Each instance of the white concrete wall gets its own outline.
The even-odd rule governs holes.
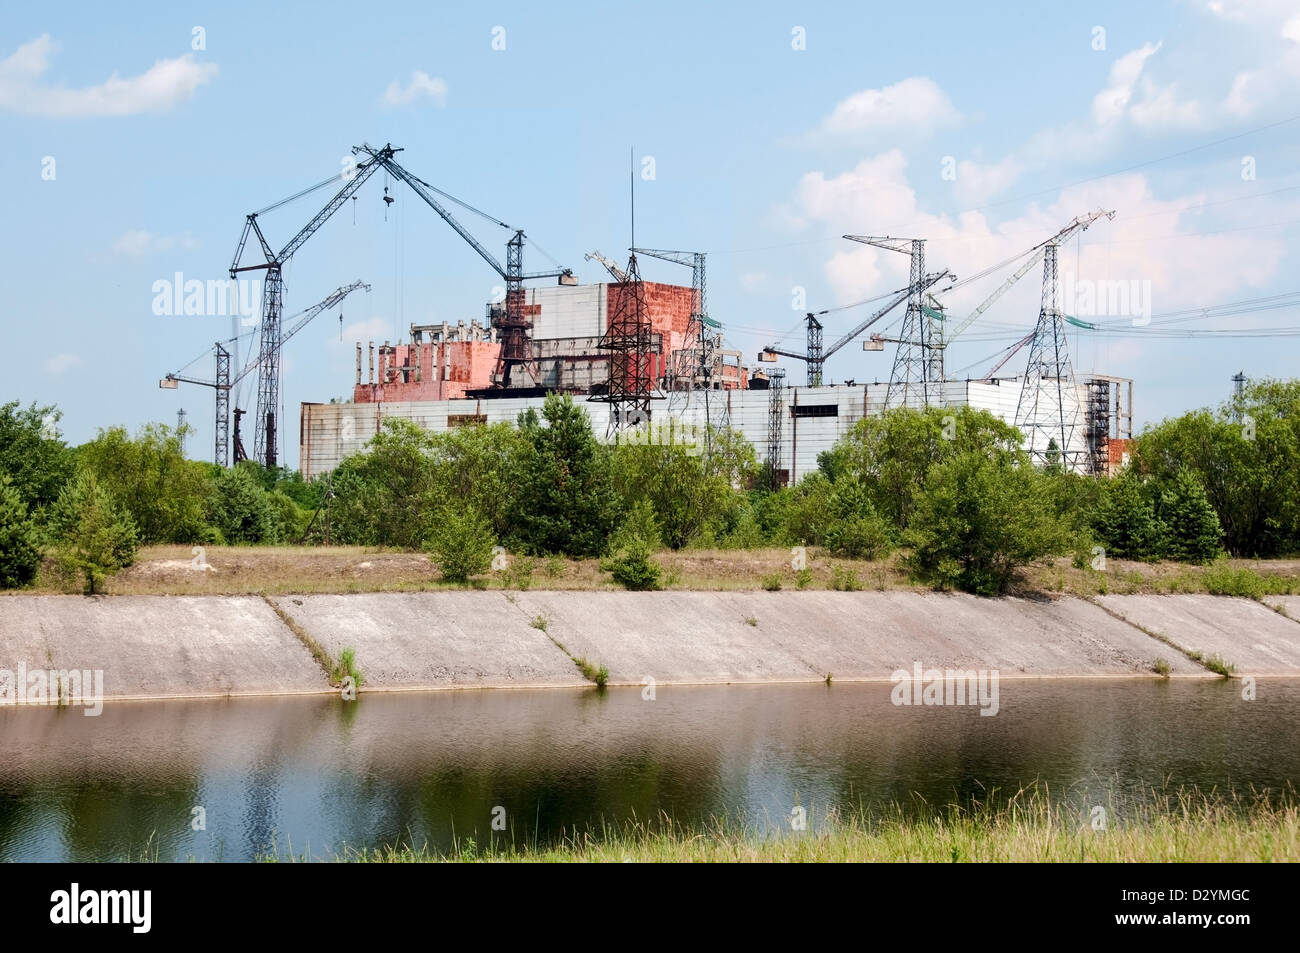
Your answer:
[[[346,455],[361,451],[386,417],[404,417],[436,432],[448,429],[447,415],[484,414],[488,423],[514,422],[520,411],[529,406],[541,409],[543,398],[504,398],[370,404],[303,404],[300,458],[304,476],[309,479],[333,469]],[[828,450],[865,416],[879,414],[885,405],[888,384],[834,385],[817,388],[785,387],[781,464],[795,480],[816,469],[818,454]],[[942,398],[944,406],[957,407],[966,404],[989,411],[1007,423],[1014,423],[1022,382],[1018,379],[1006,379],[994,384],[960,381],[945,382]],[[731,425],[756,447],[760,461],[767,458],[769,390],[715,392],[711,398],[725,403]],[[594,432],[603,440],[609,421],[609,404],[579,400],[592,419]],[[795,417],[791,408],[812,404],[836,404],[837,416]],[[1074,449],[1085,450],[1082,412],[1085,387],[1080,383],[1081,411]],[[665,419],[668,401],[655,403],[655,419]]]

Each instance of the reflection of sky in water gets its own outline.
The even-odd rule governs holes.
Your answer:
[[[655,702],[643,701],[639,689],[457,692],[366,696],[351,706],[334,697],[118,703],[94,719],[46,709],[0,709],[0,859],[246,859],[268,850],[320,857],[343,849],[403,842],[447,847],[454,836],[533,843],[606,822],[653,820],[664,814],[687,826],[716,818],[769,831],[789,830],[791,808],[801,805],[814,829],[829,815],[877,811],[893,802],[923,814],[955,801],[1002,800],[1034,781],[1082,813],[1092,804],[1112,804],[1120,813],[1152,788],[1285,789],[1300,775],[1300,754],[1292,743],[1300,723],[1300,681],[1261,680],[1257,701],[1242,702],[1238,682],[1207,681],[1004,681],[997,717],[979,717],[978,709],[891,706],[888,683],[660,688]],[[491,835],[491,811],[504,806],[511,831]],[[191,808],[205,807],[207,831],[191,830]]]

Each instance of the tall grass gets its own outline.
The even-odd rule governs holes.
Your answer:
[[[443,862],[448,861],[535,862],[783,862],[898,861],[937,862],[1288,862],[1300,861],[1300,813],[1294,803],[1263,799],[1214,798],[1188,791],[1154,796],[1136,808],[1113,803],[1096,807],[1055,803],[1043,789],[1032,788],[997,806],[988,803],[949,807],[922,819],[896,805],[878,817],[810,819],[807,832],[738,829],[722,821],[688,829],[663,816],[657,823],[635,822],[569,834],[549,846],[520,846],[508,838],[484,845],[459,840],[447,851],[398,845],[364,850],[346,850],[332,859],[353,862]],[[1099,807],[1104,809],[1104,829],[1094,829]]]

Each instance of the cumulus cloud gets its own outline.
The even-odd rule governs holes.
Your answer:
[[[111,247],[114,254],[130,258],[142,258],[148,255],[178,249],[188,250],[197,247],[197,242],[189,236],[176,236],[158,235],[142,229],[132,229],[125,232],[116,239]]]
[[[100,84],[77,88],[50,84],[45,79],[58,46],[47,33],[17,48],[16,52],[0,62],[0,110],[54,118],[73,118],[132,115],[164,112],[191,98],[199,87],[211,81],[219,71],[217,65],[198,62],[192,53],[171,59],[161,59],[143,73],[123,79],[115,72]]]
[[[939,126],[958,121],[961,117],[945,92],[929,77],[911,77],[889,86],[857,92],[839,102],[822,124],[823,131],[836,134],[870,132],[908,128],[929,131]]]
[[[1019,215],[995,225],[982,213],[969,211],[956,216],[935,214],[922,207],[907,180],[907,164],[900,151],[891,149],[833,177],[816,171],[801,177],[791,204],[808,221],[828,231],[927,238],[927,271],[947,267],[960,278],[1011,257],[1050,237],[1078,215],[1100,207],[1118,209],[1114,222],[1099,221],[1080,244],[1062,251],[1061,269],[1082,277],[1150,281],[1155,311],[1230,300],[1245,287],[1259,288],[1276,276],[1287,246],[1280,237],[1241,231],[1208,234],[1203,212],[1192,208],[1224,196],[1203,191],[1162,200],[1155,197],[1145,176],[1132,173],[1067,188],[1049,205],[1029,204]],[[845,242],[823,265],[837,304],[858,300],[907,284],[908,257],[885,250]],[[1029,275],[995,308],[1003,322],[1011,315],[1028,329],[1037,315],[1039,283],[1036,273]],[[948,300],[955,314],[965,314],[996,287],[995,277],[960,288]],[[1230,212],[1249,217],[1249,208]]]
[[[397,80],[391,81],[383,96],[383,103],[388,106],[404,106],[426,98],[431,100],[438,106],[444,106],[448,89],[446,82],[439,77],[431,77],[423,71],[417,70],[412,72],[410,81],[404,88]]]
[[[43,363],[43,367],[46,373],[53,376],[58,376],[68,371],[84,365],[86,361],[78,355],[70,352],[62,352],[47,358]]]

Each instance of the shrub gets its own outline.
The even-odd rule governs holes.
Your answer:
[[[763,577],[761,584],[764,591],[779,591],[782,587],[782,578],[780,573],[774,573]]]
[[[331,673],[331,680],[333,684],[340,684],[345,677],[352,677],[355,687],[361,687],[364,678],[356,666],[355,649],[351,648],[344,648],[341,652],[338,661],[334,663]]]
[[[843,566],[835,566],[832,570],[830,583],[833,590],[840,591],[858,591],[862,589],[862,584],[856,572]]]
[[[439,512],[427,534],[426,547],[437,564],[442,578],[446,581],[463,585],[469,582],[471,577],[487,571],[490,567],[495,540],[487,521],[470,504],[457,507],[446,507]]]
[[[796,575],[796,587],[800,590],[804,590],[813,582],[813,572],[806,568],[798,571]]]
[[[1152,671],[1157,674],[1163,677],[1168,677],[1170,670],[1170,666],[1167,660],[1163,658],[1156,658],[1152,664]]]
[[[1159,517],[1150,489],[1132,469],[1128,469],[1105,483],[1097,501],[1092,521],[1092,527],[1111,557],[1151,561],[1161,558],[1167,547],[1168,529]]]
[[[940,588],[953,587],[987,597],[1005,592],[1020,567],[1067,548],[1068,535],[1048,496],[1048,479],[1022,458],[1017,461],[989,457],[977,450],[959,454],[933,468],[927,478],[924,492],[917,500],[906,538],[914,548],[906,563],[916,577]]]
[[[1206,569],[1202,578],[1207,592],[1214,595],[1242,597],[1256,599],[1268,592],[1267,580],[1248,568],[1232,568],[1226,559],[1220,559]]]
[[[633,538],[608,561],[605,568],[612,573],[613,580],[629,590],[637,591],[656,590],[660,588],[661,569],[651,557],[651,547],[644,539]]]

